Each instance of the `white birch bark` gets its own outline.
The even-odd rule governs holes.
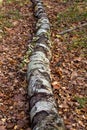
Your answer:
[[[50,44],[50,23],[48,19],[44,9],[43,4],[41,1],[42,0],[31,0],[35,8],[35,16],[37,17],[36,32],[35,36],[33,39],[34,44],[35,42],[35,47],[30,58],[30,61],[28,65],[28,71],[27,75],[28,83],[28,91],[30,106],[30,114],[31,124],[32,130],[64,130],[64,125],[62,120],[59,116],[58,113],[58,109],[56,104],[55,101],[52,89],[51,87],[50,72],[49,62],[51,57]]]

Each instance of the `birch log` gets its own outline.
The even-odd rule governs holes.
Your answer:
[[[51,57],[50,46],[50,23],[48,19],[44,9],[43,4],[41,1],[42,0],[31,0],[35,8],[35,15],[37,18],[36,28],[36,32],[35,37],[34,37],[32,42],[36,43],[35,44],[35,46],[34,51],[33,51],[31,56],[30,57],[30,61],[28,65],[27,77],[28,81],[28,91],[30,106],[30,112],[31,126],[32,130],[64,130],[64,125],[62,119],[59,117],[58,112],[57,105],[56,105],[53,93],[51,86],[50,71],[49,62]]]

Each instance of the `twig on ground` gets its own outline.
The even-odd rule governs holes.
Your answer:
[[[64,34],[72,31],[78,29],[82,27],[87,26],[87,23],[84,23],[76,27],[69,29],[63,31],[58,34],[60,35],[64,35]]]

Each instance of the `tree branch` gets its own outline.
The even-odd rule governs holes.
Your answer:
[[[58,34],[60,35],[64,35],[64,34],[72,31],[78,29],[82,27],[87,26],[87,23],[84,23],[76,27],[69,29],[63,31]]]

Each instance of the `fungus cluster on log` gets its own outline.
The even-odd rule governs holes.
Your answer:
[[[28,81],[28,91],[30,106],[30,112],[31,126],[32,130],[64,130],[64,125],[62,120],[59,116],[58,113],[58,109],[56,104],[55,101],[51,85],[50,72],[49,62],[51,58],[50,43],[50,23],[45,12],[42,1],[40,0],[31,0],[34,6],[35,10],[35,15],[37,19],[36,28],[36,33],[34,39],[33,37],[33,41],[35,44],[34,51],[33,51],[31,56],[30,57],[30,61],[28,65],[27,77]]]

